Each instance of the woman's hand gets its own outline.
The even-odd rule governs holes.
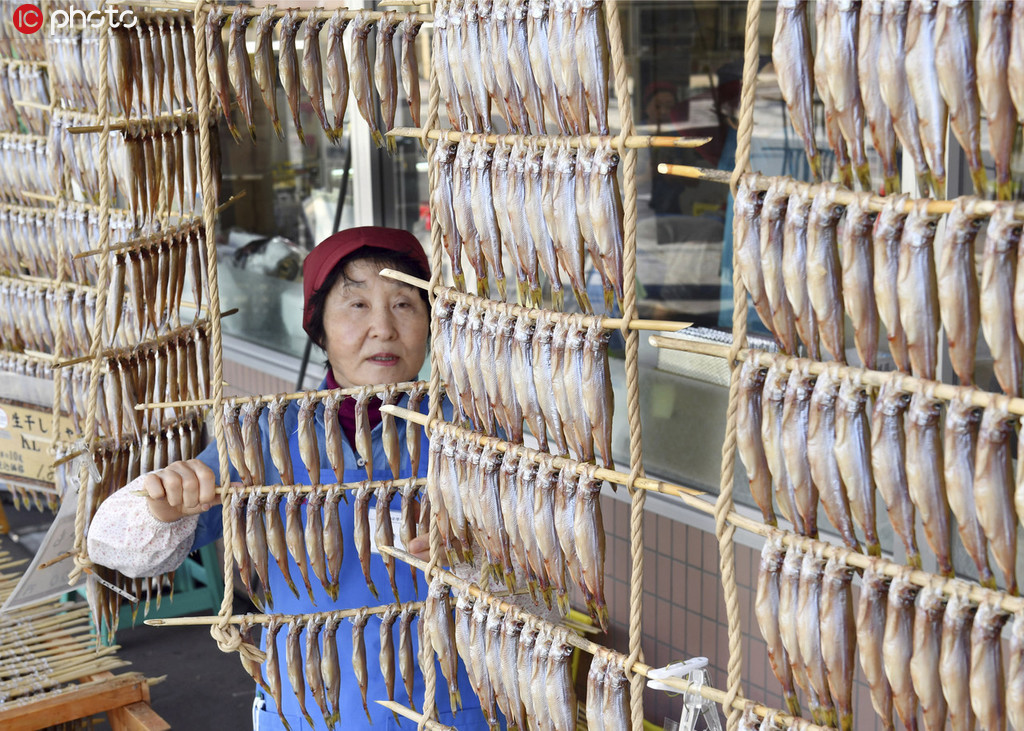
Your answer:
[[[429,561],[430,557],[429,542],[429,534],[415,536],[406,548],[408,552],[417,558],[423,561]]]
[[[145,476],[142,486],[147,494],[149,511],[156,519],[165,522],[174,522],[185,516],[198,514],[206,511],[217,502],[216,477],[212,470],[199,459],[175,462],[162,469],[152,472]]]

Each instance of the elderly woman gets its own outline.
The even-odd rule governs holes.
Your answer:
[[[424,292],[379,275],[381,269],[390,268],[427,279],[430,268],[420,243],[407,231],[364,226],[337,233],[320,243],[304,260],[304,329],[327,356],[327,373],[320,389],[352,387],[414,380],[424,363],[429,329],[429,311]],[[188,553],[221,536],[221,504],[216,491],[219,478],[217,443],[211,443],[198,457],[143,475],[102,503],[90,527],[88,543],[91,560],[133,577],[158,575],[178,568]],[[299,614],[382,604],[368,589],[353,542],[353,501],[338,504],[345,544],[336,601],[314,580],[312,597],[299,585],[297,598],[275,561],[267,562],[274,613]],[[367,713],[349,661],[352,656],[351,633],[343,626],[336,632],[342,686],[339,704],[340,728],[367,728],[366,713],[371,717],[374,729],[415,728],[413,721],[401,721],[373,702]],[[285,682],[279,709],[268,693],[258,689],[252,717],[258,731],[287,727],[292,730],[328,728],[308,687],[305,694],[305,715]],[[344,399],[338,417],[345,435],[345,483],[367,480],[364,462],[353,447],[356,429],[353,399]],[[386,698],[385,684],[378,669],[380,617],[371,616],[364,632],[369,673],[367,695],[370,700]],[[298,406],[292,401],[284,415],[296,483],[311,483],[297,447]],[[380,412],[370,407],[375,480],[391,476],[383,448]],[[459,678],[467,706],[458,716],[459,729],[487,728],[479,708],[470,708],[475,700],[463,673]],[[395,572],[402,601],[425,598],[425,581],[416,587],[408,570]],[[266,479],[269,485],[282,481],[269,454],[267,415],[260,419]],[[382,558],[376,552],[371,559],[371,575],[378,588],[390,584]],[[327,466],[322,406],[317,408],[316,427],[322,465]],[[441,723],[453,724],[446,693],[441,688],[437,695]],[[277,634],[276,645],[283,679],[287,628]],[[424,435],[417,476],[426,475],[428,446]],[[418,553],[427,549],[427,536],[418,536],[408,548]],[[399,479],[411,477],[410,456],[404,452]],[[316,482],[329,485],[337,482],[333,470],[325,469]],[[423,680],[417,673],[414,696],[418,704],[423,695]],[[300,576],[294,560],[289,557],[291,576]],[[230,478],[239,480],[234,467]]]

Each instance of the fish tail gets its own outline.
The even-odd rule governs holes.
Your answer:
[[[375,130],[371,130],[371,137],[377,148],[381,148],[385,146],[385,141],[383,136],[379,130],[373,129]]]
[[[231,120],[229,116],[226,115],[225,117],[229,131],[231,134],[235,142],[239,144],[241,143],[241,135],[237,128]]]
[[[1000,182],[998,182],[996,188],[997,196],[997,200],[1004,201],[1008,201],[1013,199],[1013,185],[1011,180]]]
[[[507,282],[505,276],[496,277],[496,284],[499,292],[500,298],[503,302],[506,298],[507,288]]]
[[[851,164],[848,163],[844,165],[837,165],[838,172],[840,183],[845,187],[849,189],[853,189],[853,169]]]
[[[399,593],[395,577],[393,571],[390,577],[390,586],[396,601],[397,602],[401,601],[399,595]]]
[[[248,124],[248,129],[251,139],[254,144],[256,143],[256,132],[254,124]]]
[[[890,176],[886,176],[884,180],[884,192],[886,195],[890,195],[898,193],[900,186],[900,179],[898,175],[894,175]]]
[[[291,731],[290,725],[289,725],[285,716],[282,711],[278,707],[278,713],[284,727],[286,731]]]
[[[517,304],[521,306],[526,302],[527,296],[527,287],[525,282],[521,280],[517,280]]]
[[[301,144],[306,145],[306,140],[301,125],[296,118],[296,131],[299,138]]]
[[[604,289],[603,294],[605,313],[609,314],[613,312],[615,308],[615,296],[613,288],[608,284]]]
[[[530,299],[533,305],[538,308],[543,308],[543,295],[540,286],[535,287],[531,286],[530,291]]]
[[[363,702],[364,710],[368,719],[370,724],[372,725],[372,717],[369,711],[367,701],[364,693]]]
[[[289,588],[298,599],[300,596],[299,592],[287,570],[283,570],[282,572]]]
[[[578,305],[584,314],[591,314],[592,310],[589,299],[585,291],[574,287],[574,295]]]
[[[872,188],[870,170],[870,164],[866,162],[861,165],[858,165],[856,169],[856,175],[863,191],[871,192]]]
[[[300,704],[300,709],[303,715],[307,722],[310,726],[315,728],[315,723],[314,721],[304,706],[304,704]]]
[[[922,565],[922,560],[920,552],[914,546],[913,552],[908,555],[907,560],[907,564],[912,568],[917,569],[921,569]]]
[[[866,544],[866,551],[869,556],[881,556],[881,547],[877,540],[871,542]]]
[[[466,292],[465,274],[460,273],[452,275],[454,279],[455,285],[457,290],[461,292]]]
[[[516,578],[513,570],[506,570],[504,573],[504,578],[506,586],[509,590],[510,594],[515,593],[516,583]]]
[[[275,117],[272,121],[275,133],[280,140],[284,140],[284,135],[283,128],[281,124],[279,119]]]
[[[458,687],[453,685],[449,689],[451,711],[454,717],[456,708],[461,709],[462,705],[461,697]]]
[[[984,166],[980,166],[975,170],[970,171],[976,195],[984,197],[987,191],[988,182],[986,172]]]
[[[417,570],[414,566],[410,566],[410,570],[412,578],[414,593],[418,595],[418,585]]]
[[[487,298],[489,294],[489,283],[487,275],[486,274],[477,277],[477,292],[479,297]]]
[[[273,599],[271,590],[269,586],[264,586],[264,597],[265,603],[268,608],[273,608]]]
[[[367,576],[367,586],[373,595],[375,599],[379,599],[379,593],[372,580]]]
[[[808,157],[808,161],[814,181],[819,183],[823,180],[822,173],[821,155],[816,154]]]
[[[933,189],[931,185],[931,174],[926,170],[919,170],[916,174],[917,183],[920,195],[925,196]]]
[[[786,706],[792,716],[799,717],[801,712],[799,700],[797,695],[794,691],[785,695],[785,700]]]
[[[329,717],[327,720],[329,727],[334,728],[340,720],[340,713],[336,708],[333,713]]]
[[[941,177],[938,177],[933,174],[930,174],[930,182],[936,198],[943,199],[946,197],[946,180],[945,176]]]
[[[557,289],[552,291],[552,302],[553,308],[557,311],[564,311],[564,291],[561,287]]]
[[[384,138],[385,145],[388,152],[392,156],[396,153],[397,149],[397,141],[395,137],[389,135]]]

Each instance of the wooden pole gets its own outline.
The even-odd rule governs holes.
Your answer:
[[[402,610],[409,609],[419,613],[423,607],[423,602],[398,602],[384,605],[296,615],[270,614],[253,614],[233,615],[228,618],[230,624],[265,624],[275,619],[284,622],[299,620],[304,623],[310,620],[342,619],[356,616],[361,612],[371,615],[380,615],[392,609]],[[145,624],[151,626],[198,626],[220,624],[224,619],[218,615],[213,616],[179,617],[152,619],[144,620]]]
[[[561,143],[573,148],[586,147],[595,148],[602,144],[616,145],[617,136],[590,135],[586,136],[544,135],[521,135],[511,134],[501,135],[431,129],[426,134],[428,139],[443,139],[450,142],[458,142],[464,138],[473,143],[483,140],[486,144],[494,145],[502,142],[511,145],[518,141],[534,143],[541,147],[551,144]],[[625,147],[631,149],[638,149],[655,147],[684,149],[701,147],[711,141],[712,137],[692,137],[637,135],[626,136]],[[386,136],[420,138],[424,137],[422,129],[411,127],[396,127],[386,133]]]
[[[237,406],[257,400],[267,403],[272,402],[279,398],[286,400],[296,400],[309,396],[315,399],[322,399],[332,395],[345,396],[356,396],[362,391],[364,387],[355,387],[351,388],[331,389],[316,391],[310,391],[273,395],[262,395],[230,398],[223,401]],[[205,406],[214,404],[212,399],[198,399],[185,401],[139,404],[135,406],[136,410],[190,406]],[[394,384],[396,390],[404,392],[413,390],[417,388],[426,388],[426,382],[418,381],[411,381]]]
[[[583,315],[541,310],[508,304],[509,311],[518,316],[526,316],[536,320],[544,313],[554,322],[570,319],[578,322],[585,327],[597,321],[602,328],[612,330],[621,329],[626,320],[622,318],[610,318],[591,315]],[[642,330],[668,332],[675,332],[691,327],[693,323],[676,321],[632,319],[627,322],[629,330]],[[492,300],[461,292],[447,286],[438,286],[435,290],[435,294],[450,297],[455,300],[468,302],[484,307],[507,306]],[[380,276],[403,282],[427,291],[430,285],[428,281],[405,273],[390,269],[384,269],[379,272]]]

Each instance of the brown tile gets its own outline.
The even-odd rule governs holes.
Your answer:
[[[673,636],[672,617],[672,605],[667,601],[659,599],[656,603],[656,614],[655,625],[660,640],[664,642],[669,642]]]
[[[713,534],[707,533],[702,534],[702,565],[704,570],[715,573],[719,572],[719,550],[717,540]]]
[[[655,564],[657,580],[656,593],[663,598],[668,599],[672,598],[673,562],[670,557],[663,555],[658,555],[655,560]]]
[[[629,572],[630,559],[628,542],[620,538],[608,539],[606,550],[606,565],[610,565],[612,576],[620,580],[628,580]]]
[[[655,518],[658,525],[658,536],[657,549],[659,553],[670,556],[672,552],[672,544],[676,522],[664,516],[659,515]]]
[[[687,529],[686,550],[686,560],[688,564],[700,567],[701,560],[703,531],[692,526]]]
[[[684,654],[688,657],[701,655],[701,619],[698,613],[690,611],[686,612],[686,625]]]
[[[700,605],[703,616],[712,619],[718,619],[718,597],[720,589],[720,585],[715,576],[705,574],[702,579],[701,590],[701,601]]]
[[[746,643],[745,651],[749,658],[749,679],[752,684],[761,687],[767,687],[769,673],[767,669],[768,661],[766,647],[764,643],[755,639]]]
[[[645,517],[643,529],[643,543],[645,549],[655,549],[657,545],[658,528],[656,519],[649,514]]]
[[[752,557],[753,552],[749,549],[741,545],[736,545],[734,551],[735,568],[736,572],[737,582],[740,585],[750,586]]]
[[[680,606],[684,606],[686,602],[687,587],[686,580],[686,566],[680,561],[671,561],[672,588],[671,595],[673,604]]]
[[[673,524],[672,539],[672,554],[674,558],[681,560],[685,560],[686,552],[687,548],[686,543],[688,534],[690,530],[688,526],[682,523],[677,522]]]
[[[749,601],[744,601],[741,596],[739,603],[741,627],[750,631],[755,634],[759,634],[756,625],[756,619],[754,615],[753,602]],[[723,602],[724,600],[724,589],[723,591]],[[725,614],[723,609],[722,616]]]
[[[690,609],[696,611],[700,611],[700,600],[702,585],[702,572],[696,568],[689,566],[686,569],[686,577],[687,595],[685,605]]]
[[[671,610],[672,634],[672,643],[678,654],[684,654],[685,638],[686,614],[685,610],[681,607],[677,606],[673,606]]]
[[[656,604],[652,595],[645,594],[641,615],[642,621],[642,627],[645,632],[655,634]]]
[[[700,654],[706,657],[717,659],[717,637],[718,627],[712,620],[702,617],[700,624],[701,628],[700,633],[700,645],[701,649]]]

